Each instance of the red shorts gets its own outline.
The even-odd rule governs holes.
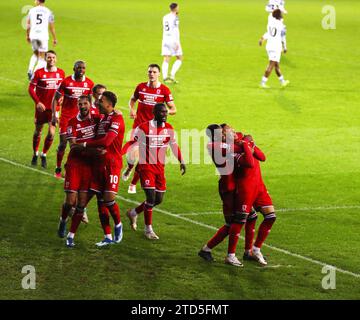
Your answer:
[[[121,162],[116,162],[112,163],[108,161],[102,162],[97,162],[93,164],[91,170],[92,174],[92,178],[91,182],[90,189],[98,193],[108,192],[117,193],[119,184],[122,165]]]
[[[91,179],[91,165],[88,163],[80,161],[79,162],[68,160],[65,166],[65,170],[64,192],[88,192],[90,187]]]
[[[166,190],[166,180],[164,172],[155,173],[155,172],[149,170],[143,169],[138,169],[138,172],[140,177],[141,185],[143,189],[155,189],[155,191],[161,192],[165,192]]]
[[[253,206],[257,212],[259,208],[273,205],[272,200],[264,184],[261,183],[254,187],[248,185],[242,188],[238,188],[237,193],[235,199],[236,212],[243,212],[250,213]]]
[[[62,116],[60,116],[59,123],[59,134],[62,135],[66,135],[67,133],[68,122],[69,122],[71,118]]]
[[[35,110],[35,121],[34,121],[36,125],[41,125],[46,124],[50,122],[51,122],[52,118],[52,110],[49,110],[47,109],[43,111],[39,111],[36,107]]]

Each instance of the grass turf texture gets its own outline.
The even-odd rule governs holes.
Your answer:
[[[359,54],[359,26],[357,13],[360,4],[356,1],[287,1],[288,54],[282,56],[281,69],[291,85],[283,91],[273,73],[270,79],[271,90],[263,91],[257,88],[267,62],[266,51],[256,43],[265,30],[267,17],[264,7],[266,1],[244,1],[186,1],[180,5],[181,36],[185,59],[177,77],[182,82],[171,87],[179,113],[168,120],[178,129],[204,129],[209,123],[230,122],[235,128],[251,133],[269,159],[262,166],[265,181],[278,209],[293,208],[299,210],[277,212],[278,219],[267,241],[270,245],[359,274],[360,255],[358,210],[360,174],[358,165],[360,129],[358,81],[359,66],[356,61]],[[268,269],[245,261],[245,268],[237,269],[223,264],[226,248],[226,241],[213,251],[217,263],[207,264],[196,253],[215,231],[159,212],[154,212],[154,228],[161,238],[158,242],[145,241],[142,231],[143,219],[139,218],[139,231],[135,233],[130,230],[124,211],[133,204],[119,199],[125,230],[123,242],[104,250],[97,250],[94,245],[102,236],[94,201],[89,207],[90,226],[81,225],[76,240],[77,247],[70,251],[56,235],[58,216],[63,197],[62,183],[48,176],[0,160],[0,226],[0,299],[288,299],[360,299],[360,278],[336,272],[336,290],[322,290],[322,266],[265,247],[263,251],[270,261]],[[87,75],[97,83],[103,83],[118,94],[120,106],[125,106],[136,85],[146,79],[146,68],[149,63],[160,63],[161,18],[167,11],[168,1],[46,1],[56,16],[58,65],[70,75],[73,62],[80,58],[87,61]],[[31,51],[25,40],[25,32],[21,27],[21,8],[27,1],[9,1],[0,3],[2,50],[0,65],[0,116],[1,126],[0,157],[25,165],[30,164],[33,127],[33,104],[27,93],[26,70]],[[167,165],[168,192],[160,209],[179,214],[191,212],[220,212],[221,205],[217,192],[217,178],[212,165],[189,165],[187,174],[181,178],[178,165]],[[335,6],[337,15],[337,30],[321,29],[321,7],[329,3]],[[37,273],[37,290],[22,290],[23,265],[34,265]],[[223,220],[221,213],[185,216],[190,219],[214,227],[222,226]],[[142,201],[144,197],[140,189],[135,196],[126,194],[127,184],[121,183],[119,195],[134,201]],[[45,171],[53,174],[57,136],[48,156],[49,169]],[[238,255],[242,256],[243,240],[239,240]],[[125,110],[127,130],[132,125]]]

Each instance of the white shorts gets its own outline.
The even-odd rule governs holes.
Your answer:
[[[281,51],[275,50],[267,50],[269,60],[272,61],[280,62],[281,55]]]
[[[31,39],[32,50],[35,51],[43,52],[47,52],[48,50],[48,40],[42,39]]]
[[[164,56],[182,56],[183,54],[181,45],[180,42],[176,51],[176,42],[170,41],[172,42],[168,42],[163,40],[162,45],[162,50],[161,55]]]

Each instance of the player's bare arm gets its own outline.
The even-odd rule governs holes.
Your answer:
[[[173,101],[169,101],[167,104],[167,106],[169,110],[169,115],[175,115],[177,111],[175,104]]]
[[[54,46],[57,44],[57,40],[55,30],[55,26],[54,22],[50,22],[49,24],[49,28],[53,38],[53,42]]]
[[[132,96],[129,101],[129,107],[130,119],[136,119],[136,112],[135,108],[136,98],[133,96]]]
[[[52,125],[55,126],[58,120],[56,116],[56,105],[58,104],[59,100],[62,96],[59,92],[56,92],[52,101],[51,110],[52,108]]]
[[[30,40],[30,35],[29,37],[30,33],[30,20],[31,19],[27,18],[26,25],[26,39],[28,43],[32,42]]]

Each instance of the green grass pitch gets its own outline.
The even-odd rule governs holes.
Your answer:
[[[359,221],[360,149],[359,38],[360,26],[357,13],[360,9],[360,1],[287,0],[286,6],[289,13],[286,17],[288,53],[282,56],[281,67],[286,79],[292,81],[288,88],[281,90],[274,73],[269,80],[270,90],[262,91],[257,87],[267,63],[266,51],[256,43],[267,27],[266,0],[189,0],[180,2],[180,22],[181,38],[185,60],[177,76],[180,83],[171,86],[179,114],[168,119],[176,129],[203,129],[210,123],[228,122],[240,130],[251,133],[268,158],[262,166],[264,178],[276,206],[278,218],[263,250],[270,263],[265,269],[249,262],[241,270],[225,265],[226,241],[214,250],[215,263],[207,264],[197,256],[197,252],[223,222],[220,199],[217,193],[217,179],[212,165],[189,164],[187,174],[181,178],[178,165],[167,165],[168,190],[164,202],[154,214],[154,227],[161,239],[156,242],[146,241],[142,233],[143,221],[140,217],[139,231],[131,232],[124,211],[145,197],[140,189],[136,195],[127,195],[127,184],[121,183],[118,201],[121,207],[125,230],[122,243],[100,251],[94,245],[103,237],[94,204],[88,207],[90,222],[88,226],[81,225],[76,240],[77,247],[70,251],[56,235],[59,211],[63,198],[62,182],[52,178],[58,136],[48,156],[49,169],[43,172],[31,170],[33,119],[33,104],[27,92],[26,72],[31,50],[25,39],[25,30],[21,27],[22,7],[33,1],[0,1],[1,56],[0,63],[0,299],[360,299],[360,254]],[[87,61],[87,75],[97,83],[103,83],[118,94],[120,106],[125,107],[136,85],[146,79],[146,68],[149,63],[160,63],[161,21],[170,1],[160,0],[49,1],[45,2],[54,12],[56,17],[58,65],[70,75],[73,62],[81,58]],[[22,268],[25,264],[36,267],[36,290],[25,290],[21,288]],[[336,8],[336,30],[324,30],[321,26],[323,15],[320,10],[328,3]],[[336,289],[322,289],[323,263],[336,266]],[[132,126],[127,111],[123,109],[128,130]],[[242,258],[243,240],[239,240],[238,256]]]

